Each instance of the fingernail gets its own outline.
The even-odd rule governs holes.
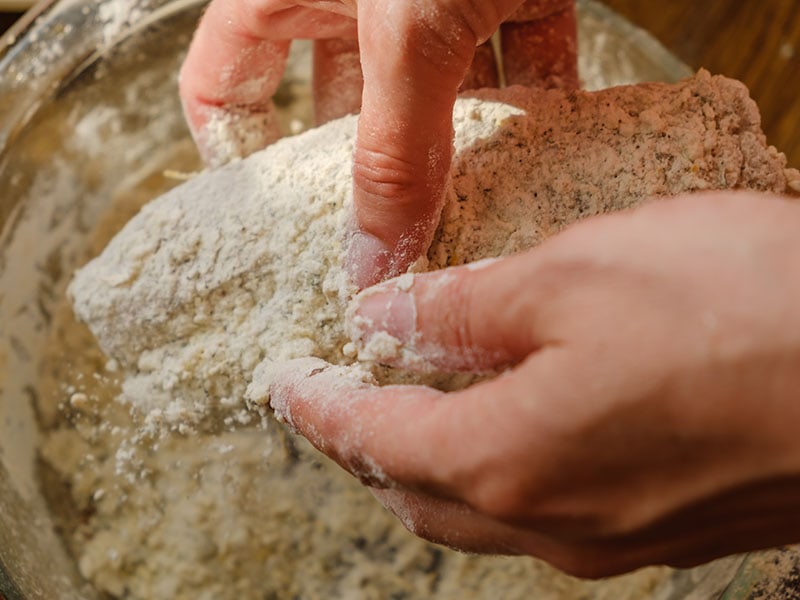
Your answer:
[[[363,289],[381,281],[387,276],[391,262],[392,250],[387,244],[372,234],[358,230],[352,233],[349,242],[345,263],[347,271],[353,282],[359,289]]]
[[[386,334],[401,344],[412,344],[416,333],[416,308],[413,296],[408,290],[407,283],[400,283],[408,278],[413,278],[413,275],[405,275],[400,278],[369,289],[355,298],[348,312],[348,329],[352,339],[360,349],[367,347],[377,334]]]

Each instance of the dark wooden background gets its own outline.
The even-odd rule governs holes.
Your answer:
[[[632,21],[652,33],[685,62],[694,68],[704,67],[715,73],[724,74],[744,81],[761,107],[765,129],[770,142],[786,153],[792,166],[800,167],[800,0],[604,0],[606,4]],[[18,15],[0,14],[0,31],[6,28]]]
[[[0,32],[3,32],[20,16],[19,13],[0,12]]]

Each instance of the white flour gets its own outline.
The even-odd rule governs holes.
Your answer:
[[[670,571],[653,568],[611,581],[578,582],[534,560],[467,556],[432,546],[412,536],[353,479],[270,420],[246,411],[242,397],[257,362],[268,376],[268,362],[312,354],[343,364],[353,363],[353,348],[342,330],[340,316],[350,292],[342,275],[340,233],[349,195],[349,166],[354,120],[345,120],[282,142],[246,160],[200,176],[150,204],[108,246],[101,257],[79,273],[72,288],[78,310],[117,362],[108,360],[85,327],[74,322],[69,305],[55,313],[38,410],[46,438],[41,450],[45,480],[67,541],[86,579],[113,596],[144,599],[387,598],[564,599],[619,600],[668,597]],[[759,129],[757,111],[740,84],[703,75],[692,83],[673,87],[656,86],[566,97],[558,93],[501,92],[461,102],[456,110],[457,151],[443,224],[429,255],[432,269],[527,247],[583,215],[628,206],[654,194],[712,187],[762,187],[780,192],[795,172],[785,172],[783,157],[766,146]],[[138,196],[115,201],[112,213],[121,223],[153,194],[141,184]],[[112,233],[104,224],[92,254],[100,250]],[[193,435],[158,435],[162,428],[199,431]],[[263,401],[267,382],[253,386],[253,399]],[[374,374],[387,381],[404,375],[375,368]],[[128,405],[116,402],[121,382]],[[393,352],[391,343],[375,352]],[[413,285],[412,275],[399,284]]]
[[[381,507],[360,484],[314,450],[270,420],[265,430],[258,423],[229,432],[149,437],[127,407],[117,402],[119,367],[101,352],[88,329],[75,321],[71,307],[65,302],[54,314],[37,407],[45,439],[41,449],[44,486],[64,537],[84,576],[98,589],[117,597],[153,600],[254,600],[291,598],[320,599],[452,598],[526,600],[533,595],[539,600],[637,600],[649,596],[671,575],[669,569],[648,569],[613,581],[587,582],[572,579],[533,559],[467,556],[427,544],[405,531],[401,523]],[[123,193],[112,202],[107,221],[99,223],[89,255],[97,254],[114,232],[165,183],[158,175],[136,183],[136,190]],[[169,164],[182,171],[193,168],[192,162],[169,160]]]
[[[245,408],[244,395],[256,366],[312,355],[337,364],[353,363],[341,316],[353,292],[341,265],[351,191],[350,165],[355,127],[354,116],[282,141],[246,159],[203,174],[147,205],[111,242],[100,257],[78,272],[70,288],[77,316],[91,327],[102,347],[125,370],[122,398],[142,413],[152,431],[164,427],[185,433],[198,427],[215,430],[249,424],[254,417]],[[481,93],[480,99],[460,99],[455,112],[455,157],[441,226],[427,256],[431,270],[528,249],[579,218],[632,206],[653,197],[706,189],[751,188],[784,192],[797,173],[785,170],[785,157],[766,145],[757,109],[740,83],[703,73],[679,85],[656,84],[569,95],[561,91],[537,91],[520,88]],[[384,382],[406,381],[409,374],[375,368],[374,375]],[[249,391],[251,401],[265,401],[264,380]],[[400,351],[390,340],[366,359]]]

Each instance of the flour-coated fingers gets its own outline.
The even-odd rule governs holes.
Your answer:
[[[347,333],[355,342],[360,358],[416,371],[440,370],[447,372],[483,372],[506,368],[520,361],[537,349],[541,342],[534,326],[535,307],[530,300],[536,290],[536,262],[530,253],[427,273],[402,276],[365,290],[353,300],[347,312]]]
[[[356,37],[354,14],[348,16],[344,3],[339,12],[329,12],[286,3],[280,0],[253,3],[236,0],[214,0],[209,6],[199,24],[180,73],[180,93],[188,123],[202,156],[209,165],[216,166],[261,148],[280,136],[271,99],[282,79],[291,40],[297,38]]]

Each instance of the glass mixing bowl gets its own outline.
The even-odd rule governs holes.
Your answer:
[[[87,243],[87,237],[117,189],[146,171],[168,168],[189,170],[197,164],[194,158],[177,161],[170,149],[188,140],[177,92],[177,71],[204,3],[198,0],[65,0],[38,4],[0,40],[0,248],[0,600],[101,598],[82,578],[57,533],[37,480],[37,446],[39,439],[35,402],[41,357],[48,338],[52,314]],[[677,80],[690,71],[648,35],[594,1],[580,1],[581,74],[593,88],[645,80]],[[674,572],[668,586],[653,592],[653,599],[754,598],[789,598],[800,560],[792,548],[725,559],[700,568]],[[285,118],[309,124],[308,90],[308,53],[300,52],[275,101],[287,108]],[[164,179],[159,193],[175,183]]]

